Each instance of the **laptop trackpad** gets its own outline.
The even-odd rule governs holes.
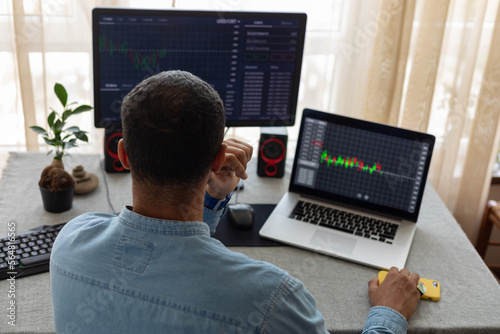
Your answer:
[[[310,245],[325,251],[332,251],[339,252],[347,254],[351,254],[357,241],[356,239],[348,237],[340,236],[336,234],[323,231],[317,229],[310,241]]]

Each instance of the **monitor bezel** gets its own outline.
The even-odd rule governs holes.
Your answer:
[[[94,124],[96,128],[115,128],[121,126],[121,122],[111,122],[102,120],[100,88],[100,78],[99,39],[99,15],[136,15],[159,16],[166,15],[200,17],[212,17],[222,18],[227,17],[236,18],[240,17],[245,18],[258,16],[264,18],[274,18],[299,19],[299,29],[297,59],[295,67],[295,77],[293,81],[292,94],[292,99],[289,112],[290,120],[284,120],[279,118],[268,120],[226,120],[226,127],[239,127],[294,126],[296,119],[302,63],[304,50],[307,14],[298,12],[271,12],[249,11],[224,11],[202,10],[160,9],[140,9],[99,7],[92,10],[93,65],[94,101]]]

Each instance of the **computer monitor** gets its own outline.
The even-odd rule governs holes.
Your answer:
[[[126,94],[142,80],[159,72],[167,70],[185,70],[197,75],[215,88],[224,102],[226,113],[226,126],[293,126],[295,121],[306,24],[306,13],[193,11],[189,10],[148,10],[105,8],[94,8],[92,17],[93,37],[94,92],[95,127],[106,127],[121,122],[120,114],[121,102]]]

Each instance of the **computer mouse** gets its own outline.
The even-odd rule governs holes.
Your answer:
[[[228,216],[230,224],[237,229],[242,230],[248,230],[253,227],[254,219],[254,211],[253,207],[247,204],[229,204],[228,207]]]

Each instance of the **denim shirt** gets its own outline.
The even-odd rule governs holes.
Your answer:
[[[55,326],[57,333],[303,333],[327,333],[322,316],[316,308],[316,301],[300,281],[293,278],[286,272],[266,262],[258,261],[228,249],[211,236],[225,210],[215,211],[204,208],[204,222],[191,221],[185,222],[154,219],[139,215],[124,207],[119,215],[88,213],[75,218],[62,229],[53,247],[50,264],[51,285]],[[391,309],[376,307],[371,309],[365,328],[365,333],[404,333],[408,324],[404,318]]]

